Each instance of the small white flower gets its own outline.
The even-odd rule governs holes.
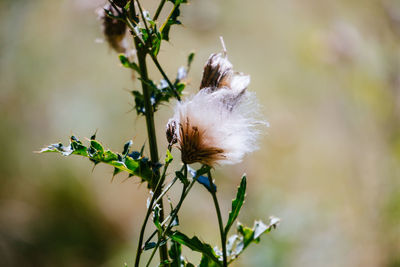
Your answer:
[[[240,162],[245,154],[252,152],[257,148],[256,142],[260,131],[256,128],[261,124],[267,124],[258,119],[258,106],[255,96],[246,90],[250,82],[250,77],[241,73],[234,72],[228,59],[223,54],[212,54],[205,65],[200,90],[197,94],[177,104],[173,118],[167,124],[167,130],[168,141],[174,140],[171,144],[176,143],[181,151],[182,161],[187,164],[198,162],[211,166],[218,164],[234,164]]]

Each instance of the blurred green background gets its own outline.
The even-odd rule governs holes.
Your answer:
[[[279,229],[263,237],[260,244],[252,246],[234,266],[364,266],[400,266],[400,2],[396,0],[340,0],[332,1],[310,0],[257,0],[251,1],[193,0],[181,9],[183,26],[172,28],[170,43],[162,44],[160,60],[172,78],[191,50],[196,52],[187,93],[194,93],[199,86],[202,68],[210,53],[220,51],[219,36],[223,34],[234,69],[251,74],[251,90],[256,92],[262,105],[262,112],[271,124],[260,145],[260,150],[249,156],[238,166],[217,168],[216,180],[225,220],[243,171],[248,174],[248,190],[247,199],[239,219],[246,224],[274,215],[283,219]],[[98,138],[111,149],[120,151],[125,141],[133,138],[137,149],[146,141],[144,119],[136,118],[129,90],[140,88],[138,82],[132,82],[129,71],[121,67],[116,54],[104,43],[96,42],[102,35],[95,11],[105,1],[93,0],[38,0],[34,1],[0,0],[0,266],[122,266],[125,262],[132,266],[137,237],[144,214],[147,194],[146,187],[133,178],[123,182],[125,176],[119,175],[111,184],[112,168],[98,165],[93,171],[90,162],[77,157],[62,158],[58,155],[40,155],[32,153],[47,144],[58,141],[67,142],[70,134],[88,138],[98,128]],[[183,208],[180,218],[183,230],[189,235],[196,234],[211,244],[219,244],[216,217],[209,194],[200,186],[196,186]],[[163,106],[156,117],[159,143],[165,148],[164,126],[172,112],[172,106]],[[142,1],[147,10],[154,12],[157,1]],[[151,74],[155,80],[162,78],[153,67]],[[199,257],[186,251],[194,261]]]

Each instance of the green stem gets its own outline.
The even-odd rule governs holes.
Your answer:
[[[135,266],[139,266],[140,261],[140,257],[142,252],[143,241],[145,229],[149,218],[153,209],[154,202],[156,202],[158,198],[153,194],[143,223],[141,228],[138,245],[137,249],[135,262]],[[161,186],[166,174],[166,171],[168,167],[169,163],[167,163],[164,167],[162,178],[158,180],[158,182],[154,190],[158,190]]]
[[[167,0],[161,0],[159,5],[153,18],[153,21],[156,21],[157,20],[164,5],[166,1]]]
[[[130,29],[136,41],[137,38],[137,42],[141,44],[141,45],[145,51],[145,52],[149,54],[153,62],[163,77],[166,81],[171,90],[174,94],[178,101],[182,101],[175,87],[170,80],[163,69],[158,61],[157,57],[153,54],[153,52],[146,47],[146,45],[140,37],[136,34],[135,30],[135,26],[134,26],[129,18],[128,17],[125,21]]]
[[[175,219],[181,207],[184,200],[193,186],[199,177],[197,176],[195,177],[194,177],[190,184],[187,186],[184,185],[182,191],[180,199],[177,205],[173,211],[171,212],[170,219],[168,226],[165,228],[154,249],[148,261],[146,266],[149,266],[153,257],[154,257],[155,253],[159,246],[161,242],[165,237],[166,235],[170,230],[172,226],[171,226]],[[184,176],[187,177],[187,167],[185,163],[184,174]]]
[[[154,114],[152,106],[150,100],[150,92],[151,88],[149,88],[148,81],[149,80],[148,75],[146,61],[146,57],[147,53],[145,49],[141,44],[140,40],[136,36],[134,39],[137,52],[139,68],[140,68],[141,82],[143,93],[144,98],[146,123],[147,129],[151,161],[155,164],[159,162],[157,143],[154,120]],[[159,171],[156,171],[152,180],[150,186],[154,191],[154,197],[157,198],[160,194],[162,190],[162,186],[157,187],[156,184],[163,184],[162,177],[160,177]],[[160,250],[160,258],[161,262],[168,260],[168,253],[166,245],[163,245]],[[164,220],[164,214],[163,203],[162,198],[158,203],[160,206],[160,220]],[[135,266],[139,266],[141,251],[141,243],[138,249],[139,253],[137,255],[135,262]],[[138,240],[143,243],[143,238]]]
[[[158,61],[156,57],[153,53],[149,52],[151,53],[149,53],[153,61],[157,68],[160,72],[161,74],[168,84],[170,88],[174,94],[178,101],[181,101],[181,99],[178,92],[177,91],[175,87],[171,82],[165,73]]]
[[[220,209],[218,201],[216,194],[216,192],[212,187],[211,185],[213,184],[211,173],[211,171],[208,171],[208,177],[210,184],[210,190],[209,190],[212,196],[217,215],[218,218],[219,228],[221,239],[221,243],[223,255],[223,266],[226,267],[227,265],[227,261],[226,242],[226,234],[224,231],[222,218]]]

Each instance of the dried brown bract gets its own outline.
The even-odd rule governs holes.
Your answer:
[[[180,124],[180,132],[179,147],[181,151],[182,161],[187,164],[190,164],[198,162],[209,166],[213,166],[216,162],[225,158],[223,149],[214,146],[210,136],[206,136],[206,129],[191,125],[188,117],[186,122]]]

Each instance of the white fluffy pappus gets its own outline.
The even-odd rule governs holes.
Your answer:
[[[247,92],[247,88],[250,82],[250,77],[241,73],[234,72],[231,64],[226,57],[221,54],[212,54],[208,60],[204,69],[200,92],[177,104],[174,115],[167,124],[167,134],[168,140],[175,140],[181,152],[183,162],[189,164],[197,162],[211,166],[218,164],[234,164],[239,162],[243,159],[244,155],[257,149],[257,140],[260,133],[259,126],[268,124],[260,120],[258,112],[259,108],[255,94]]]

